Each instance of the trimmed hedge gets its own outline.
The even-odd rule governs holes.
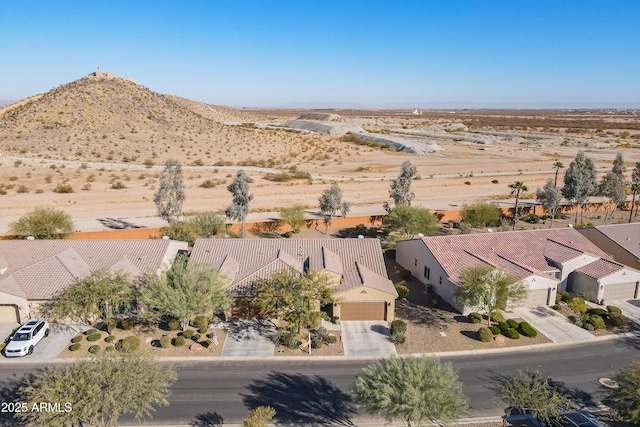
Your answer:
[[[605,309],[599,308],[591,308],[587,310],[587,313],[594,315],[602,316],[606,316],[608,313]]]
[[[194,319],[193,324],[193,326],[197,329],[205,329],[205,333],[208,328],[209,322],[207,317],[203,316],[198,316]]]
[[[167,322],[167,325],[170,331],[176,331],[180,329],[180,323],[179,321],[175,319],[172,319]]]
[[[204,348],[208,348],[212,345],[212,341],[207,339],[208,340],[205,340],[200,343]]]
[[[537,331],[527,323],[525,322],[521,322],[520,329],[521,333],[525,336],[531,338],[533,338],[537,336]]]
[[[395,285],[395,288],[398,294],[397,300],[405,300],[409,293],[409,288],[403,285]]]
[[[109,352],[113,352],[115,349],[115,347],[113,346],[107,346],[105,349],[105,351]]]
[[[391,339],[394,344],[402,344],[406,341],[406,337],[404,332],[397,331],[393,333],[392,332]]]
[[[508,323],[503,321],[498,323],[498,326],[501,331],[504,331],[510,328],[509,324]]]
[[[492,332],[493,335],[497,335],[500,334],[500,328],[496,326],[491,326],[487,328]]]
[[[94,334],[98,332],[98,330],[94,328],[92,328],[88,330],[83,333],[88,336],[89,336]]]
[[[400,319],[397,319],[393,321],[392,320],[390,328],[390,332],[393,336],[394,333],[400,333],[404,334],[407,330],[407,326],[406,322]]]
[[[129,336],[120,341],[120,347],[119,349],[120,351],[129,353],[134,352],[139,349],[141,342],[139,337],[137,336]]]
[[[494,312],[491,316],[491,320],[495,322],[500,322],[505,321],[505,319],[502,313],[498,312]]]
[[[608,317],[608,320],[611,325],[616,326],[622,326],[626,323],[626,319],[621,313],[611,312]]]
[[[573,301],[573,297],[568,293],[567,292],[563,292],[561,296],[561,300],[566,303]]]
[[[80,349],[81,345],[80,343],[74,343],[76,344],[72,344],[69,348],[70,351],[76,351]]]
[[[173,345],[176,347],[181,347],[185,345],[185,338],[182,336],[177,336],[173,341]]]
[[[186,339],[191,339],[193,337],[194,333],[194,331],[192,330],[185,330],[182,334],[182,336]]]
[[[110,343],[114,341],[116,337],[112,335],[105,337],[105,342]]]
[[[172,342],[172,338],[170,336],[166,335],[163,335],[159,341],[161,348],[168,348],[170,347]]]
[[[78,342],[82,341],[83,337],[81,336],[77,336],[71,339],[72,344],[73,343],[80,343]]]
[[[610,305],[609,304],[606,308],[609,314],[610,313],[617,313],[622,314],[622,310],[616,306]]]
[[[513,329],[517,329],[520,327],[520,323],[513,319],[508,319],[506,322],[508,323],[509,327]]]
[[[194,334],[191,338],[192,340],[196,342],[200,340],[201,336],[202,335],[195,333],[197,334]]]
[[[516,330],[512,328],[505,329],[507,330],[502,331],[503,335],[511,339],[519,339],[520,335]]]
[[[200,328],[199,330],[198,328],[198,333],[202,334],[206,334],[208,330],[208,328]]]
[[[93,333],[95,334],[88,335],[87,338],[88,341],[93,342],[100,340],[102,337],[100,333]]]
[[[94,345],[89,348],[89,352],[92,354],[96,354],[99,353],[100,349],[101,349],[99,345]]]
[[[480,341],[485,342],[489,342],[493,340],[493,334],[491,330],[487,327],[480,327],[478,331]]]

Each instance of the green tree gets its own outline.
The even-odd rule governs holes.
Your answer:
[[[421,426],[425,423],[442,423],[456,419],[465,414],[467,409],[467,400],[463,392],[462,385],[450,362],[443,362],[435,358],[420,357],[416,358],[399,358],[385,359],[365,367],[355,380],[352,389],[356,402],[370,412],[383,418],[388,422],[402,420],[406,426]]]
[[[631,363],[620,370],[611,378],[618,383],[618,388],[608,388],[604,389],[609,401],[608,404],[611,408],[614,414],[623,421],[637,425],[640,424],[640,360],[633,360]]]
[[[19,389],[19,401],[27,404],[29,409],[41,402],[60,402],[62,411],[42,411],[32,410],[16,413],[15,417],[22,421],[28,426],[39,426],[60,427],[74,425],[89,425],[101,427],[115,426],[122,415],[131,414],[139,421],[150,417],[156,406],[168,406],[169,387],[176,381],[177,376],[174,368],[133,354],[124,354],[117,357],[105,356],[90,360],[80,360],[64,367],[46,368],[28,377]]]
[[[557,391],[556,387],[552,386],[547,378],[542,377],[539,372],[519,371],[517,375],[497,379],[493,388],[498,398],[507,404],[510,408],[525,411],[532,411],[536,417],[549,423],[550,419],[558,417],[563,409],[567,409],[573,406],[572,402],[562,394]]]
[[[166,236],[171,240],[188,242],[189,246],[193,246],[195,240],[198,236],[195,228],[191,222],[187,221],[182,221],[174,220],[168,225],[159,229],[162,236]]]
[[[604,221],[606,222],[610,214],[613,215],[613,210],[623,205],[626,200],[627,195],[624,186],[624,182],[615,172],[610,172],[602,177],[598,189],[598,194],[603,198],[605,207],[605,214]]]
[[[233,201],[231,205],[226,208],[225,213],[227,217],[233,220],[241,222],[241,236],[244,237],[245,233],[245,222],[249,209],[249,204],[254,196],[249,194],[249,190],[248,186],[249,178],[244,172],[243,170],[238,170],[235,179],[226,189],[233,194]]]
[[[121,306],[126,305],[131,306],[135,304],[137,293],[128,276],[120,272],[112,274],[105,269],[91,271],[87,276],[77,279],[73,283],[56,294],[44,307],[45,316],[52,320],[63,321],[67,319],[74,321],[83,322],[88,319],[95,320],[112,318]]]
[[[159,185],[154,197],[154,203],[156,204],[158,215],[167,222],[171,223],[182,216],[182,207],[186,197],[184,187],[184,183],[181,165],[179,161],[170,159],[165,162],[165,168],[161,173],[159,177]]]
[[[491,203],[477,201],[472,204],[464,204],[462,210],[460,211],[461,221],[469,224],[474,227],[482,227],[497,226],[501,223],[502,213],[499,207]]]
[[[597,183],[595,166],[592,160],[585,156],[584,152],[579,152],[569,166],[564,176],[564,186],[562,190],[563,196],[568,200],[572,201],[576,208],[575,222],[573,223],[577,224],[578,214],[579,207],[584,207],[590,197],[596,194],[598,186]]]
[[[636,204],[636,196],[639,191],[640,193],[640,162],[637,162],[632,172],[631,184],[632,198],[629,220],[628,222],[631,223],[633,211],[635,205],[636,213],[637,217],[638,206]]]
[[[403,232],[406,238],[409,239],[420,233],[427,235],[432,235],[438,233],[438,219],[435,215],[431,213],[429,209],[421,207],[415,207],[404,204],[400,204],[390,210],[384,221],[384,227],[389,231],[399,231]]]
[[[264,427],[266,423],[273,419],[276,414],[276,410],[269,406],[259,406],[252,410],[248,416],[248,417],[243,420],[243,427]]]
[[[163,317],[172,317],[180,321],[183,331],[189,322],[200,316],[210,317],[217,313],[221,313],[229,309],[231,305],[231,298],[225,291],[225,280],[214,270],[205,265],[191,263],[187,266],[187,256],[178,256],[171,267],[159,275],[152,272],[147,273],[144,278],[144,283],[140,292],[141,300],[147,309],[146,313],[153,319],[159,319]]]
[[[280,218],[291,227],[293,232],[298,235],[301,227],[306,224],[306,220],[304,216],[304,208],[301,206],[296,206],[289,208],[284,208],[280,210]]]
[[[16,221],[9,224],[8,229],[10,234],[22,238],[32,236],[37,239],[62,239],[72,234],[74,230],[74,225],[70,215],[63,211],[48,207],[37,208],[23,216]]]
[[[515,231],[517,221],[518,217],[518,208],[519,200],[521,192],[525,192],[528,191],[528,188],[522,181],[518,181],[508,186],[512,189],[511,195],[515,194],[515,201],[513,221],[513,230]]]
[[[401,173],[399,177],[393,180],[389,192],[390,197],[393,199],[396,207],[400,205],[410,205],[415,195],[411,190],[412,181],[417,177],[417,168],[411,164],[411,162],[407,160],[401,164]],[[388,213],[391,209],[389,204],[385,202],[384,207]]]
[[[201,238],[210,238],[220,233],[226,229],[226,224],[225,217],[218,213],[210,211],[206,211],[202,212],[198,212],[188,217],[187,222],[192,225],[197,236]]]
[[[264,313],[285,321],[299,332],[302,327],[314,326],[321,319],[326,315],[319,311],[320,306],[334,302],[333,293],[333,288],[329,283],[327,276],[320,272],[308,271],[301,273],[292,268],[273,272],[270,278],[264,280],[258,287],[255,303]]]
[[[561,196],[559,191],[551,179],[549,179],[542,189],[539,188],[536,192],[536,196],[537,200],[542,206],[545,211],[550,213],[551,220],[549,228],[552,228],[555,217],[557,210],[560,206]]]
[[[325,217],[325,225],[326,223],[325,235],[328,231],[328,229],[331,225],[333,218],[337,216],[339,212],[340,212],[344,218],[350,210],[351,205],[350,202],[344,201],[342,199],[342,191],[337,184],[333,184],[330,188],[324,191],[319,199],[319,204],[321,212]]]
[[[498,310],[504,310],[509,306],[515,307],[527,298],[529,291],[527,286],[522,281],[518,281],[507,272],[486,264],[479,264],[466,268],[461,272],[455,294],[457,302],[482,310],[487,314],[489,319]]]

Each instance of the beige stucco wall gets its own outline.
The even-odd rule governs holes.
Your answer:
[[[574,259],[568,261],[558,266],[561,269],[560,286],[559,292],[563,292],[567,291],[568,287],[568,281],[569,275],[577,269],[581,267],[591,263],[600,258],[585,254]]]
[[[30,310],[28,301],[24,298],[0,292],[0,304],[14,305],[18,306],[18,310],[20,318],[20,323],[26,322],[29,318],[29,314]]]
[[[338,306],[333,308],[333,315],[339,317],[340,317],[340,303],[349,302],[381,302],[383,301],[387,303],[387,321],[390,322],[395,319],[395,297],[387,293],[364,286],[362,286],[343,293],[337,294],[336,297],[338,301]],[[366,293],[361,292],[365,289]]]
[[[636,282],[640,281],[640,272],[625,268],[621,270],[600,279],[596,279],[579,272],[574,272],[571,279],[571,288],[573,292],[580,292],[585,294],[589,300],[597,303],[603,299],[605,286],[623,283]]]

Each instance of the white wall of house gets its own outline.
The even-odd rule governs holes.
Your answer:
[[[600,279],[596,279],[580,272],[575,272],[571,280],[571,287],[574,292],[583,292],[592,302],[599,302],[604,299],[604,291],[607,286],[625,283],[635,283],[640,281],[640,272],[630,269],[624,268],[620,270]]]
[[[591,263],[595,261],[600,258],[598,258],[591,255],[585,254],[578,257],[568,261],[558,266],[561,269],[560,286],[559,292],[563,292],[567,291],[568,283],[568,279],[569,275],[577,269],[583,266]]]

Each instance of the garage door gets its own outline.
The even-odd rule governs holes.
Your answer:
[[[16,306],[12,305],[0,305],[0,322],[4,322],[19,323],[19,319],[18,321]]]
[[[636,287],[636,282],[628,282],[630,283],[609,284],[605,285],[603,293],[603,300],[607,301],[623,299],[630,299],[634,298]]]
[[[526,307],[545,306],[549,304],[547,302],[549,289],[536,289],[534,290],[530,290],[529,294],[525,302],[520,305]]]
[[[344,321],[353,320],[385,320],[386,302],[350,302],[341,304],[340,319]]]

